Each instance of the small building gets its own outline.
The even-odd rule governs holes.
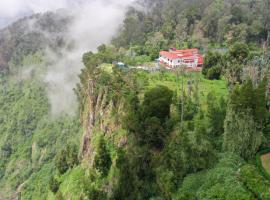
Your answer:
[[[188,68],[193,69],[197,71],[197,70],[201,69],[201,68],[203,64],[203,56],[199,53],[198,49],[187,49],[183,50],[171,49],[168,51],[161,51],[159,57],[159,63],[164,65],[169,69],[174,69],[178,67],[185,66]]]
[[[126,70],[129,68],[125,63],[118,61],[114,61],[112,64],[119,69]]]

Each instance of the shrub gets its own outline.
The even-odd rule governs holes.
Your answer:
[[[236,59],[237,61],[242,63],[243,62],[248,59],[249,53],[250,55],[249,46],[248,48],[247,44],[238,42],[236,43],[230,47],[229,54],[229,59]]]
[[[51,191],[55,194],[57,193],[59,189],[60,183],[54,176],[52,176],[49,182],[49,187]]]
[[[55,196],[55,199],[58,200],[64,200],[63,194],[62,194],[59,190]]]
[[[268,200],[270,199],[270,191],[269,193],[270,184],[262,175],[261,176],[255,166],[249,165],[243,165],[245,166],[241,167],[241,170],[240,175],[241,173],[241,178],[243,182],[249,190],[253,192],[255,196],[259,199]]]
[[[56,155],[55,159],[55,163],[56,167],[61,175],[62,174],[63,174],[69,169],[66,158],[66,152],[67,151],[63,150],[61,151]]]
[[[78,165],[79,161],[78,160],[78,151],[76,146],[72,144],[68,144],[66,148],[59,152],[56,156],[55,160],[55,164],[60,174],[64,174],[67,170],[74,167]]]
[[[101,137],[98,143],[97,151],[96,155],[94,159],[94,168],[98,170],[103,176],[106,176],[108,173],[111,166],[112,162],[111,158],[110,153],[107,148],[105,141],[103,137]]]
[[[207,77],[208,77],[208,73],[215,74],[213,73],[214,71],[218,69],[219,67],[216,66],[222,65],[223,59],[222,55],[218,53],[209,51],[205,57],[203,67],[202,74]],[[210,69],[212,69],[211,71],[212,71],[211,73],[210,71],[209,73]],[[214,70],[212,68],[217,68]],[[220,72],[221,74],[221,69]]]
[[[216,66],[211,68],[207,71],[207,73],[206,78],[210,80],[219,80],[221,75],[222,69],[220,66]]]

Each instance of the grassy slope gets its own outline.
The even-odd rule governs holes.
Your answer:
[[[154,87],[158,85],[163,85],[169,87],[173,91],[179,92],[181,90],[182,82],[183,80],[184,87],[187,94],[188,90],[190,81],[193,92],[197,84],[198,85],[199,93],[202,102],[205,102],[207,94],[210,92],[214,92],[217,97],[222,97],[227,98],[228,93],[228,89],[224,78],[220,80],[206,80],[200,72],[188,72],[183,75],[177,76],[175,72],[169,71],[149,73],[145,71],[138,71],[137,75],[140,87],[144,90],[147,90]],[[100,65],[100,68],[109,73],[112,73],[112,65],[104,63],[105,64]],[[141,92],[144,93],[144,91]]]
[[[142,73],[138,76],[144,76],[149,79],[149,84],[147,88],[151,88],[156,86],[159,85],[164,85],[170,88],[171,90],[176,91],[179,93],[181,91],[182,83],[182,79],[183,81],[185,92],[188,93],[189,84],[187,83],[191,82],[191,87],[194,92],[197,83],[198,86],[200,99],[203,105],[206,100],[207,94],[210,92],[214,92],[217,97],[222,97],[227,98],[228,92],[228,91],[225,79],[219,80],[215,80],[211,81],[204,78],[201,73],[187,73],[186,75],[177,77],[176,73],[170,72],[157,72],[153,73],[139,72]]]

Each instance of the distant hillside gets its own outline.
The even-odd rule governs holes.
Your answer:
[[[52,12],[48,12],[44,14],[36,14],[19,20],[14,23],[6,28],[0,30],[0,72],[7,72],[9,69],[9,61],[16,65],[20,64],[23,57],[27,55],[32,54],[39,50],[42,50],[48,47],[50,47],[55,50],[63,48],[66,44],[65,40],[68,27],[72,20],[72,17],[62,10],[60,10],[54,13]]]
[[[48,97],[46,93],[44,83],[36,77],[27,76],[25,80],[17,82],[18,74],[15,74],[15,80],[8,73],[7,76],[0,76],[0,181],[0,200],[13,199],[19,198],[19,193],[24,187],[26,183],[29,183],[28,188],[32,189],[36,185],[40,185],[40,190],[45,189],[50,177],[49,175],[54,169],[53,161],[56,154],[70,142],[79,143],[80,133],[80,126],[76,117],[61,117],[51,120],[49,112],[50,108]],[[0,30],[0,74],[9,72],[18,67],[26,65],[40,67],[39,62],[42,58],[42,53],[48,49],[59,52],[69,46],[67,36],[68,30],[72,21],[72,17],[63,10],[55,12],[49,12],[42,14],[36,14],[19,20],[4,29]],[[36,196],[40,196],[44,192],[40,191]],[[30,195],[35,196],[35,194],[32,191]],[[46,178],[41,180],[40,176]],[[27,199],[38,199],[30,197]],[[29,73],[26,69],[24,73]],[[40,184],[35,184],[36,180]],[[24,195],[29,195],[30,192]]]

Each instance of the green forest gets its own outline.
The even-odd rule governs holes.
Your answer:
[[[25,200],[270,200],[270,37],[270,0],[138,0],[137,4],[128,8],[123,22],[109,44],[100,44],[96,51],[85,52],[81,57],[84,67],[78,75],[79,82],[73,89],[78,101],[78,107],[73,115],[62,113],[56,116],[52,115],[50,101],[46,89],[46,85],[40,78],[52,60],[46,60],[46,45],[51,46],[61,58],[61,49],[71,49],[77,45],[67,40],[65,33],[72,20],[70,15],[53,13],[33,15],[38,26],[47,31],[51,38],[41,36],[38,32],[27,31],[25,27],[29,19],[25,18],[11,25],[9,29],[0,30],[0,200],[20,199]],[[183,49],[197,48],[204,57],[204,63],[201,72],[187,72],[184,67],[174,70],[161,69],[156,71],[143,70],[138,66],[155,66],[160,51],[172,48]],[[126,63],[124,68],[115,65],[115,61]]]

